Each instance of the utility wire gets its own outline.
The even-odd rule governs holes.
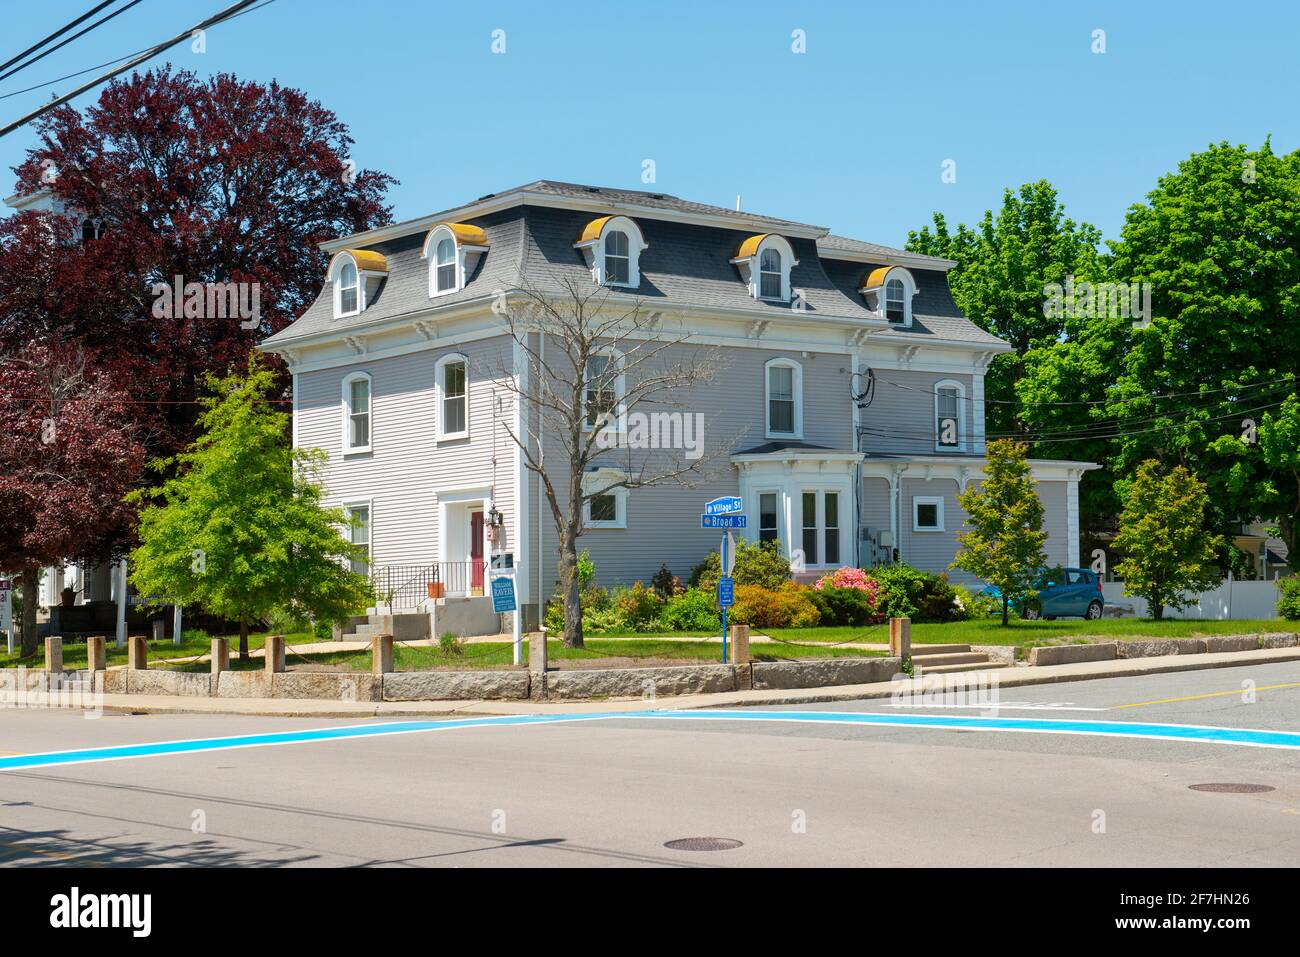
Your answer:
[[[103,9],[109,6],[118,0],[104,0],[80,17],[72,21],[0,66],[0,70],[6,69],[40,48],[86,20]]]
[[[240,1],[189,29],[150,48],[146,51],[132,58],[122,65],[111,70],[82,85],[71,92],[53,100],[0,129],[0,138],[83,93],[188,39],[196,32],[210,28],[232,17],[252,5],[256,0],[238,0]]]
[[[116,10],[58,44],[42,52],[37,56],[22,63],[0,76],[1,81],[23,70],[54,52],[139,4],[143,0],[132,0],[124,6]]]
[[[48,81],[43,82],[23,89],[0,95],[0,100],[9,98],[63,82],[94,71],[108,67],[146,52],[151,48],[145,48],[97,65]],[[264,1],[250,8],[231,15],[227,20],[232,20],[267,6],[276,0],[262,0]]]
[[[1040,402],[984,398],[985,404],[994,404],[1041,407],[1091,405],[1097,405],[1144,400],[1160,400],[1193,396],[1209,395],[1222,392],[1235,391],[1243,392],[1275,385],[1279,388],[1293,384],[1297,380],[1292,375],[1279,379],[1237,386],[1229,386],[1217,389],[1150,395],[1138,395],[1132,397],[1092,400],[1050,401]],[[876,376],[878,382],[916,393],[934,396],[939,395],[935,390],[919,388]],[[960,401],[973,402],[973,397],[957,396]]]

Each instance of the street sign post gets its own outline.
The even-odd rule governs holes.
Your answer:
[[[731,531],[727,531],[720,544],[720,579],[718,583],[717,601],[722,613],[722,663],[728,662],[727,616],[729,608],[734,604],[734,580],[731,576],[734,569],[735,559],[735,541]],[[733,529],[746,527],[746,517],[743,513],[743,499],[738,496],[722,496],[706,502],[701,518],[701,528]]]
[[[747,527],[746,515],[741,514],[730,514],[726,515],[701,515],[701,528],[731,529]]]

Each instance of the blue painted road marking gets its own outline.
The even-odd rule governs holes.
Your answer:
[[[606,720],[748,721],[851,725],[916,729],[1057,734],[1150,739],[1189,743],[1276,748],[1300,750],[1300,732],[1185,725],[1109,721],[853,712],[721,710],[609,712],[585,714],[529,715],[437,720],[399,721],[285,732],[183,740],[15,755],[0,758],[0,771],[15,770],[216,751],[484,727],[533,725]]]

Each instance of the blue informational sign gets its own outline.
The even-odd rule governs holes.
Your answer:
[[[727,608],[734,605],[734,579],[729,577],[721,577],[718,583],[718,603],[720,607]]]
[[[705,503],[704,515],[714,515],[735,514],[743,511],[743,500],[738,496],[722,496]]]
[[[715,515],[703,514],[701,518],[701,528],[733,529],[746,527],[746,516],[742,514],[723,514]]]
[[[493,607],[495,613],[512,612],[516,610],[515,583],[513,577],[499,577],[491,580]]]

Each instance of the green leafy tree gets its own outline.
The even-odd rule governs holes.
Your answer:
[[[1114,568],[1116,575],[1124,579],[1124,594],[1146,598],[1153,618],[1161,621],[1165,608],[1181,609],[1195,602],[1190,594],[1217,586],[1221,576],[1214,564],[1217,551],[1226,544],[1222,537],[1204,532],[1204,515],[1209,503],[1205,485],[1190,471],[1178,465],[1162,476],[1159,463],[1150,459],[1139,467],[1136,477],[1129,484],[1114,547],[1126,556]]]
[[[1102,236],[1096,227],[1068,219],[1054,187],[1044,180],[1005,190],[1001,207],[996,213],[989,209],[974,229],[961,224],[953,234],[941,213],[934,213],[933,226],[910,232],[906,248],[916,252],[951,259],[959,264],[947,275],[955,303],[979,326],[1011,343],[1015,351],[994,358],[986,376],[987,423],[993,435],[1023,431],[1014,384],[1022,377],[1025,357],[1032,350],[1057,342],[1064,330],[1064,318],[1044,308],[1048,284],[1065,284],[1067,277],[1092,278],[1100,272],[1097,249]]]
[[[199,604],[210,612],[239,623],[239,657],[247,659],[249,627],[277,608],[301,616],[336,620],[367,606],[373,598],[367,578],[351,570],[350,563],[366,559],[364,550],[350,544],[339,532],[349,522],[341,510],[321,508],[322,487],[316,482],[324,453],[292,449],[286,437],[290,417],[266,400],[275,387],[272,373],[254,360],[246,377],[208,378],[213,395],[202,399],[201,436],[175,459],[153,463],[160,470],[177,470],[160,488],[133,493],[153,502],[140,513],[140,545],[131,555],[133,583],[142,594],[165,596],[165,600]]]
[[[1257,150],[1221,143],[1187,157],[1140,202],[1131,207],[1107,265],[1110,281],[1148,283],[1151,301],[1149,325],[1123,319],[1082,317],[1067,324],[1062,342],[1032,352],[1019,391],[1032,427],[1061,440],[1057,448],[1039,444],[1036,453],[1104,462],[1107,470],[1090,473],[1083,484],[1102,494],[1083,503],[1093,511],[1085,523],[1096,528],[1102,509],[1112,522],[1123,505],[1109,489],[1131,479],[1148,458],[1190,469],[1207,484],[1210,504],[1205,514],[1207,532],[1256,517],[1277,521],[1294,544],[1300,500],[1287,492],[1296,483],[1293,465],[1282,444],[1265,451],[1263,421],[1270,416],[1277,435],[1287,430],[1280,410],[1300,375],[1300,154],[1275,155],[1267,141]],[[1292,548],[1292,566],[1300,570],[1300,550]],[[1083,399],[1092,405],[1051,406]]]
[[[1002,595],[1002,625],[1009,625],[1009,606],[1014,602],[1022,602],[1036,594],[1035,584],[1048,559],[1043,549],[1047,534],[1042,528],[1044,512],[1027,460],[1028,446],[1009,440],[994,440],[987,444],[988,463],[982,485],[969,487],[958,495],[958,502],[966,513],[969,529],[958,534],[959,550],[950,567],[963,569],[996,587]]]

